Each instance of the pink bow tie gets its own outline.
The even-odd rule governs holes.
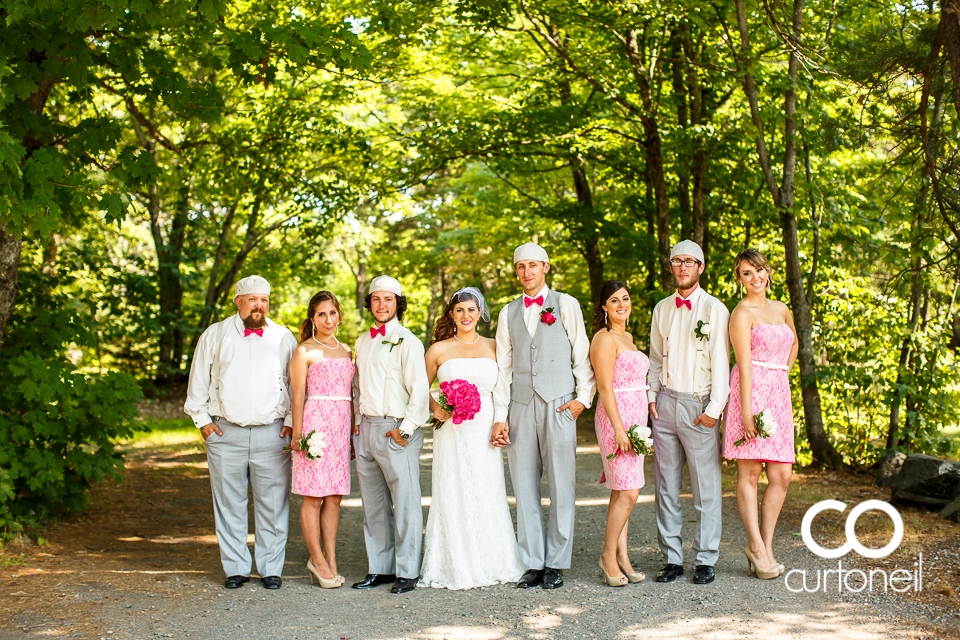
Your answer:
[[[541,295],[536,298],[524,297],[524,302],[525,308],[527,308],[534,304],[542,307],[543,303],[543,296]]]
[[[254,329],[246,328],[244,330],[244,337],[254,334],[259,337],[263,337],[263,327]]]
[[[375,327],[370,327],[369,331],[371,339],[376,337],[377,335],[384,336],[386,335],[385,330],[385,325],[381,325],[379,328]]]
[[[678,296],[675,299],[676,303],[676,307],[679,308],[685,306],[688,310],[692,310],[692,302],[688,299],[683,299]]]

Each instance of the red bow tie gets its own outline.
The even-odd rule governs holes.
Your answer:
[[[534,304],[542,307],[544,300],[542,295],[536,298],[524,297],[524,302],[525,308],[527,308]]]
[[[254,334],[259,337],[263,337],[263,327],[254,329],[246,328],[244,330],[244,337]]]
[[[369,331],[371,339],[376,337],[378,335],[385,337],[386,334],[385,329],[385,325],[381,325],[379,328],[375,327],[370,327]]]
[[[692,302],[688,299],[683,299],[678,296],[675,299],[676,303],[676,307],[679,308],[685,306],[688,310],[692,310]]]

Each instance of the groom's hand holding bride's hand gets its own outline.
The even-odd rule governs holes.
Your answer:
[[[510,444],[509,435],[509,428],[506,422],[497,422],[494,426],[490,442],[490,445],[501,448],[508,446]]]
[[[569,409],[572,416],[575,421],[585,408],[585,407],[580,401],[576,400],[571,400],[558,408],[557,411],[559,413],[566,409]]]

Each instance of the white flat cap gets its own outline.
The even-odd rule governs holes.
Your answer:
[[[236,282],[235,297],[254,294],[259,295],[269,295],[271,290],[270,284],[266,279],[258,275],[251,275]]]
[[[696,243],[690,240],[682,240],[673,247],[670,254],[670,259],[672,259],[678,255],[687,255],[693,257],[701,262],[704,262],[704,256],[701,247]]]
[[[387,275],[381,275],[372,280],[368,288],[368,294],[378,291],[383,291],[392,293],[398,296],[403,296],[401,284],[394,278]]]
[[[514,264],[523,260],[534,260],[549,263],[549,259],[547,253],[542,247],[535,243],[530,242],[521,245],[515,249],[514,256]]]

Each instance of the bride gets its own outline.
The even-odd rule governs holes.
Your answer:
[[[463,379],[476,386],[481,395],[481,409],[473,418],[454,425],[449,414],[432,396],[430,401],[434,416],[444,424],[434,430],[432,496],[425,534],[425,551],[421,571],[420,585],[439,588],[464,589],[517,581],[524,571],[507,502],[501,450],[489,444],[493,425],[494,397],[509,403],[509,388],[500,377],[496,359],[496,341],[477,334],[477,323],[490,317],[484,298],[478,289],[467,286],[454,294],[436,325],[433,343],[426,353],[426,367],[430,382]]]

